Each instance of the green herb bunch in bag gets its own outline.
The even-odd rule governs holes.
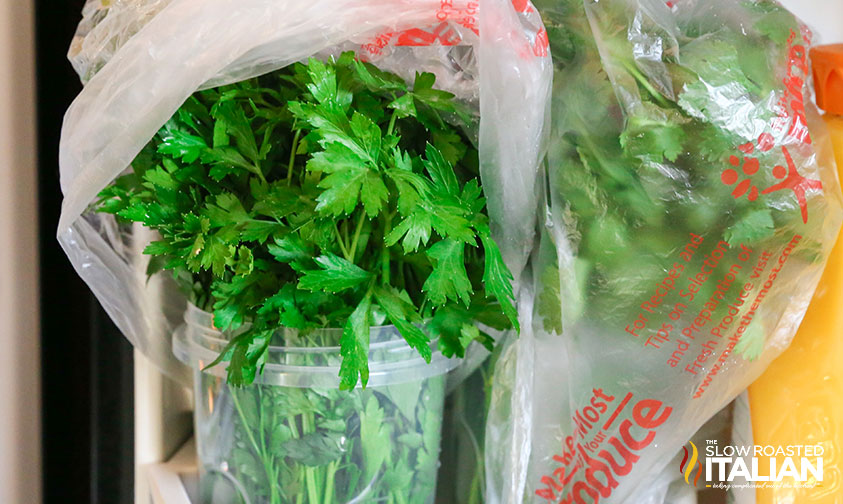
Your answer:
[[[477,153],[462,132],[447,121],[472,121],[450,93],[436,89],[433,74],[418,74],[413,85],[345,53],[336,61],[309,60],[268,75],[191,96],[131,165],[132,171],[101,192],[98,209],[155,230],[159,237],[145,248],[151,259],[148,274],[169,271],[196,307],[213,312],[213,327],[231,337],[209,368],[225,360],[230,389],[215,400],[231,402],[234,466],[250,495],[265,497],[267,502],[349,502],[357,494],[403,502],[425,502],[434,490],[444,377],[367,390],[350,390],[369,382],[370,334],[389,324],[428,363],[437,354],[461,357],[474,340],[491,349],[494,340],[479,327],[505,329],[516,325],[511,276],[491,235],[478,175]],[[266,385],[237,389],[258,379],[264,366],[278,361],[266,356],[274,345],[300,348],[339,348],[339,353],[323,360],[305,356],[296,365],[339,366],[341,392],[327,387],[293,388]],[[210,374],[199,379],[197,396],[212,379]],[[218,425],[198,412],[197,425]]]
[[[667,5],[650,12],[635,2],[618,2],[585,11],[581,2],[553,2],[539,5],[546,19],[557,75],[554,96],[554,137],[550,157],[551,192],[559,219],[576,219],[575,227],[565,241],[578,252],[564,282],[569,290],[562,312],[557,309],[560,293],[546,290],[540,295],[539,310],[547,329],[562,331],[562,313],[572,322],[582,317],[598,318],[609,324],[631,323],[659,287],[676,295],[658,295],[644,309],[646,315],[664,310],[669,296],[672,309],[677,301],[689,305],[718,294],[718,283],[729,272],[733,262],[717,258],[722,250],[771,250],[786,246],[796,233],[804,237],[796,256],[810,264],[823,261],[824,195],[801,92],[805,81],[807,35],[796,18],[773,1],[741,2],[727,25],[716,16],[717,6]],[[692,275],[700,272],[707,278],[692,285],[662,285],[677,260]],[[760,331],[741,345],[750,357],[758,354]],[[787,172],[804,165],[799,185],[791,183]],[[744,267],[735,285],[753,272]],[[631,334],[647,343],[649,334]],[[550,279],[558,269],[542,273]],[[653,54],[643,53],[650,43]],[[672,23],[674,32],[664,31]]]
[[[394,4],[356,0],[281,1],[277,0],[201,1],[140,0],[129,2],[87,0],[68,56],[85,84],[65,116],[59,158],[64,198],[56,237],[72,264],[127,339],[164,372],[188,382],[183,362],[192,367],[196,404],[196,434],[204,501],[268,503],[429,502],[434,493],[445,374],[460,363],[477,364],[468,348],[492,348],[501,330],[518,331],[515,302],[535,239],[537,176],[544,148],[543,125],[550,88],[550,60],[541,19],[529,2],[494,0],[479,2],[422,0]]]
[[[750,384],[788,345],[804,314],[841,225],[840,188],[830,159],[825,131],[812,105],[808,55],[813,36],[788,10],[769,0],[627,0],[607,1],[549,0],[535,3],[544,20],[555,68],[547,168],[547,224],[534,261],[535,292],[533,338],[522,337],[497,362],[487,439],[513,448],[502,456],[487,451],[490,502],[642,502],[661,499],[668,489],[655,479],[704,422]]]
[[[253,382],[273,333],[280,327],[299,329],[344,327],[339,343],[343,348],[342,386],[349,389],[367,382],[368,327],[388,323],[396,326],[408,344],[429,360],[431,334],[445,354],[463,356],[465,347],[475,339],[490,347],[493,340],[477,329],[476,322],[499,328],[517,325],[509,270],[490,234],[483,195],[477,176],[477,151],[446,119],[471,120],[447,92],[435,89],[433,74],[418,74],[413,85],[345,53],[337,62],[309,61],[260,78],[195,94],[177,112],[132,164],[132,171],[101,192],[98,209],[144,225],[161,235],[144,250],[152,257],[149,274],[168,269],[198,307],[213,311],[215,328],[231,332],[248,325],[219,357],[228,363],[228,381],[235,386]],[[418,327],[424,322],[430,334]]]

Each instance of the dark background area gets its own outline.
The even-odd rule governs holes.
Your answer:
[[[62,118],[66,109],[81,89],[79,80],[65,56],[80,18],[84,0],[36,0],[38,108],[41,281],[44,504],[93,504],[128,503],[133,501],[133,381],[132,348],[111,322],[87,287],[73,270],[55,238],[61,202],[58,166],[58,148]]]

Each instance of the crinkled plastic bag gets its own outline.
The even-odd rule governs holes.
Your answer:
[[[320,0],[314,1],[246,0],[89,0],[69,56],[86,84],[65,116],[60,152],[61,185],[65,196],[58,233],[59,240],[74,266],[127,338],[166,372],[183,374],[170,352],[170,334],[182,317],[185,302],[164,275],[145,276],[148,259],[141,252],[150,239],[148,231],[138,226],[128,233],[109,216],[88,210],[98,193],[120,174],[175,111],[195,91],[261,75],[315,55],[325,57],[349,49],[385,69],[410,78],[417,72],[429,71],[437,75],[437,86],[449,90],[477,110],[482,175],[494,234],[513,273],[518,277],[528,259],[534,236],[536,177],[543,146],[543,131],[551,80],[546,34],[537,13],[526,0],[485,0],[481,3],[467,0]]]
[[[618,0],[614,1],[542,0],[535,2],[547,26],[555,70],[547,175],[547,219],[533,265],[534,297],[522,296],[522,315],[532,314],[532,324],[524,322],[520,340],[513,340],[498,363],[486,440],[501,450],[487,452],[488,502],[648,503],[660,475],[698,428],[753,381],[789,344],[805,312],[841,224],[840,191],[826,133],[810,99],[808,50],[813,35],[775,1],[701,0]]]

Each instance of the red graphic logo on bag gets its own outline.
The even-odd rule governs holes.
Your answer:
[[[544,57],[548,56],[549,40],[548,34],[545,28],[543,26],[536,35],[535,42],[533,46],[533,55],[540,57]]]
[[[423,47],[438,45],[449,46],[471,43],[471,34],[479,36],[479,21],[478,17],[480,6],[479,0],[440,0],[430,19],[431,24],[421,23],[422,27],[413,28],[398,32],[382,32],[373,37],[370,42],[361,45],[363,56],[382,56],[388,46]],[[516,37],[512,39],[518,46],[520,56],[526,58],[532,56],[544,58],[549,56],[549,39],[546,30],[541,26],[538,14],[529,0],[510,0],[514,10],[518,13],[523,25],[528,28],[524,38]],[[540,28],[535,32],[537,23]]]
[[[812,139],[809,131],[804,99],[805,82],[810,74],[810,67],[807,46],[811,45],[812,33],[808,28],[803,26],[801,30],[801,35],[805,45],[796,43],[799,35],[795,31],[791,30],[788,40],[788,53],[787,74],[783,81],[784,87],[784,93],[777,104],[778,114],[773,123],[773,129],[778,132],[786,131],[789,138],[795,139],[804,144],[812,144]]]
[[[743,158],[733,155],[730,158],[730,164],[736,168],[741,168],[744,175],[749,177],[739,182],[740,175],[736,169],[727,169],[721,175],[722,182],[726,185],[731,185],[738,183],[732,194],[735,199],[738,199],[746,194],[749,201],[755,201],[758,197],[759,191],[757,187],[753,185],[751,177],[759,171],[760,163],[757,158],[748,156],[755,152],[756,146],[751,142],[737,147],[745,155]],[[758,145],[759,151],[766,152],[772,149],[774,144],[774,139],[768,132],[759,136]]]
[[[764,190],[762,194],[767,194],[781,190],[788,189],[793,191],[799,203],[804,223],[808,223],[808,215],[807,202],[805,194],[808,189],[821,190],[823,186],[821,181],[806,178],[800,175],[790,154],[786,147],[782,147],[783,152],[789,167],[776,166],[773,171],[773,175],[778,179],[784,179],[783,181]]]
[[[444,46],[451,46],[459,44],[462,39],[459,33],[447,22],[442,22],[431,31],[428,31],[418,28],[407,30],[400,34],[396,43],[397,46],[429,46],[438,43]]]
[[[684,456],[680,464],[680,474],[683,474],[686,484],[696,487],[703,471],[701,463],[699,460],[699,453],[697,448],[693,442],[689,442],[692,449],[689,461],[689,452],[687,447],[683,447]],[[696,468],[696,477],[695,475],[691,481],[691,478]]]
[[[533,8],[530,4],[529,0],[512,0],[512,4],[517,13],[529,13],[533,12]]]
[[[756,145],[752,142],[742,145],[738,149],[745,155],[741,157],[735,155],[731,156],[729,163],[735,168],[726,169],[721,175],[721,181],[728,186],[736,185],[732,193],[734,198],[738,199],[746,195],[748,201],[755,201],[759,195],[759,188],[753,184],[752,176],[760,170],[760,163],[758,158],[749,156],[756,152],[756,147],[759,152],[768,152],[775,147],[775,139],[770,133],[764,133],[759,138]],[[783,146],[781,148],[788,167],[778,165],[773,168],[772,175],[782,181],[762,190],[760,194],[765,195],[787,189],[792,190],[799,204],[804,224],[808,222],[808,213],[806,193],[809,190],[821,190],[823,186],[821,181],[806,178],[799,174],[794,161],[787,147]],[[747,177],[742,180],[738,168]]]

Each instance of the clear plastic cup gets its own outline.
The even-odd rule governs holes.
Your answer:
[[[429,365],[410,348],[393,326],[372,327],[369,357],[370,378],[366,389],[339,391],[340,348],[335,346],[312,346],[322,341],[338,341],[341,329],[322,329],[305,333],[286,329],[277,331],[262,373],[251,386],[236,389],[225,382],[225,363],[203,371],[218,355],[228,342],[226,336],[213,328],[212,315],[191,305],[173,340],[174,355],[194,369],[196,439],[200,464],[200,491],[202,503],[291,504],[377,503],[400,504],[429,504],[434,500],[447,372],[458,364],[435,349]]]

